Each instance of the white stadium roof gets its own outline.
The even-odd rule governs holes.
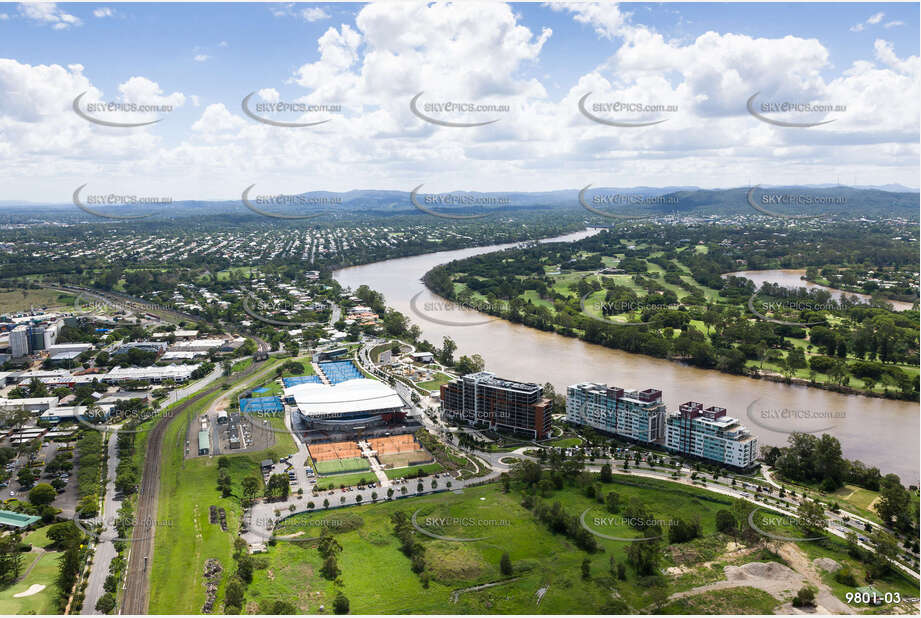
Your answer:
[[[393,389],[379,381],[363,378],[358,378],[332,385],[309,383],[299,384],[284,390],[284,396],[293,398],[300,412],[305,415],[342,414],[352,412],[366,412],[403,407],[404,402]]]

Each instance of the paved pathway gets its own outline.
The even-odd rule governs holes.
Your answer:
[[[359,441],[358,444],[364,457],[368,460],[372,470],[378,478],[381,487],[386,489],[390,487],[392,483],[385,473],[374,452],[367,441]]]

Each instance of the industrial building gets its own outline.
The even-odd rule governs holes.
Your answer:
[[[171,380],[178,382],[186,382],[200,365],[195,363],[194,365],[175,365],[160,367],[156,366],[144,367],[124,367],[116,366],[108,373],[100,376],[101,381],[108,383],[116,383],[126,381],[137,381],[160,382]]]

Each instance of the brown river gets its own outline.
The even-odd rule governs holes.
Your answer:
[[[603,382],[631,389],[660,388],[670,411],[687,400],[724,407],[759,437],[761,444],[785,444],[790,432],[832,433],[840,440],[845,457],[878,467],[884,473],[897,473],[905,485],[919,482],[919,404],[841,394],[814,388],[771,382],[690,367],[680,363],[623,352],[515,324],[449,303],[428,291],[420,279],[427,271],[441,263],[516,246],[512,244],[471,248],[390,260],[336,271],[333,276],[341,284],[355,289],[363,283],[383,294],[388,305],[403,313],[422,329],[423,337],[439,347],[445,335],[457,342],[456,357],[478,353],[485,359],[486,369],[509,379],[551,384],[563,394],[567,385],[585,381]],[[568,241],[582,239],[596,231],[587,230],[547,240]],[[790,273],[774,282],[789,286]],[[758,285],[769,276],[771,271],[760,271]]]

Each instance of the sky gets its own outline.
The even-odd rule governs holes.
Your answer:
[[[591,185],[614,187],[688,185],[715,188],[767,184],[842,184],[919,186],[919,3],[458,3],[85,3],[0,3],[0,201],[68,203],[75,188],[86,183],[94,192],[182,199],[236,199],[249,184],[269,193],[364,189],[502,191],[573,189]],[[272,105],[289,104],[295,111],[272,111]],[[153,106],[157,111],[134,112],[130,106]]]

